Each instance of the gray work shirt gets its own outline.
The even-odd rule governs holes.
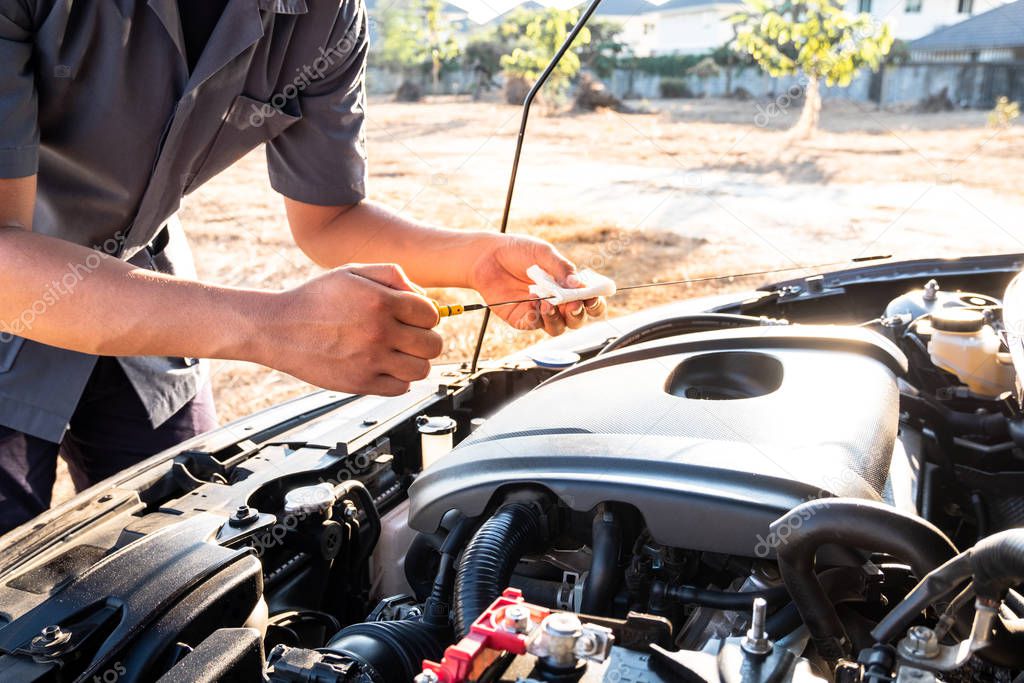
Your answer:
[[[194,274],[185,238],[174,217],[181,198],[264,142],[273,189],[300,202],[331,206],[357,203],[365,196],[364,77],[368,40],[363,0],[229,0],[192,74],[189,70],[176,0],[0,0],[0,179],[39,175],[34,231],[119,256],[141,267],[188,276]],[[97,358],[51,347],[4,333],[0,337],[0,424],[54,442],[61,440]],[[124,358],[122,364],[157,426],[193,397],[202,377],[201,366],[181,358]],[[14,321],[3,321],[9,330],[23,335],[47,308],[87,280],[91,262],[68,264],[67,275],[41,289],[38,301]]]

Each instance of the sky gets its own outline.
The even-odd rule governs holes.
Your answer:
[[[484,23],[504,13],[525,2],[525,0],[448,0],[449,3],[467,11],[470,19],[478,23]],[[533,0],[540,5],[562,9],[566,9],[581,5],[586,0]],[[666,0],[655,0],[652,4],[661,4]]]
[[[448,0],[451,4],[467,11],[471,20],[480,23],[484,23],[497,16],[506,12],[523,3],[525,0]],[[583,0],[536,0],[539,4],[549,7],[555,7],[565,9],[578,5]]]

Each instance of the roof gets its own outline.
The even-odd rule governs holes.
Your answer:
[[[466,10],[447,2],[442,5],[441,10],[441,14],[465,14]],[[364,0],[365,7],[369,13],[374,14],[378,9],[378,4],[377,0]],[[389,2],[381,9],[386,10],[393,6],[399,6],[399,3],[395,2]]]
[[[597,10],[597,16],[632,16],[658,9],[658,6],[646,0],[602,0]]]
[[[988,11],[961,22],[941,28],[923,37],[913,41],[907,46],[914,51],[949,51],[1017,47],[1024,47],[1024,0],[1018,0]]]
[[[705,6],[724,5],[737,5],[741,4],[740,0],[669,0],[668,2],[654,7],[649,11],[661,12],[679,9],[687,9]]]
[[[531,12],[536,11],[542,11],[546,9],[544,6],[532,0],[528,0],[512,7],[486,21],[484,25],[499,25],[503,23],[508,19],[510,15],[518,11],[523,10]]]

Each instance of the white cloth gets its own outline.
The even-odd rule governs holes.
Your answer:
[[[557,284],[553,277],[537,265],[532,265],[525,273],[536,283],[529,286],[529,291],[536,297],[547,300],[549,304],[556,305],[603,296],[607,297],[616,294],[616,285],[614,281],[589,269],[584,269],[575,274],[584,285],[579,288],[566,288]]]

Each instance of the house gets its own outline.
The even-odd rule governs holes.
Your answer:
[[[910,42],[944,27],[960,23],[969,19],[973,16],[1004,4],[1005,0],[848,0],[844,8],[850,13],[868,13],[878,22],[888,22],[895,38]],[[1024,32],[1024,27],[1017,26],[1018,32]]]
[[[595,16],[618,21],[622,26],[621,40],[639,57],[672,54],[703,54],[722,46],[733,38],[733,29],[727,18],[742,7],[742,0],[606,0],[602,0]],[[909,41],[961,22],[1003,5],[1007,0],[845,0],[845,9],[850,13],[867,12],[879,22],[888,22],[896,38]],[[542,9],[546,7],[583,7],[587,0],[451,0],[442,7],[443,20],[456,34],[465,35],[477,26],[500,24],[511,12],[521,9]],[[366,0],[372,17],[377,10],[377,0]],[[1005,26],[1024,36],[1024,24]],[[395,0],[380,3],[385,7],[393,5]]]
[[[604,0],[597,12],[623,20],[623,41],[639,56],[667,54],[701,54],[723,45],[733,38],[732,26],[726,18],[743,6],[741,0],[671,0],[659,5],[642,0]],[[979,13],[1001,6],[1007,0],[846,0],[845,9],[851,13],[869,13],[877,22],[888,22],[895,38],[907,41],[914,40],[943,27],[960,23]],[[1019,35],[1024,35],[1024,22],[1013,26]]]
[[[724,45],[734,37],[732,24],[726,19],[743,6],[738,0],[670,0],[648,11],[643,15],[646,23],[653,27],[652,35],[648,36],[644,46],[650,55],[673,54],[699,54],[708,52]]]
[[[658,6],[646,0],[603,0],[596,12],[594,19],[605,19],[619,24],[622,29],[618,39],[630,48],[633,53],[639,56],[648,56],[651,52],[651,47],[655,39],[656,21],[652,12]]]
[[[941,28],[910,43],[908,47],[912,62],[940,62],[951,63],[1024,61],[1024,0],[1019,0],[997,7],[954,25]]]

